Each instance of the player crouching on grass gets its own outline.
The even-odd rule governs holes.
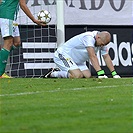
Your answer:
[[[107,46],[106,46],[111,40],[111,36],[109,32],[105,31],[100,32],[98,31],[93,31],[91,32],[87,32],[77,35],[66,42],[57,49],[54,54],[54,61],[57,66],[62,70],[60,71],[54,71],[54,69],[52,69],[45,75],[43,76],[46,78],[50,77],[65,78],[89,78],[91,77],[91,73],[87,66],[86,65],[86,61],[90,60],[92,65],[96,71],[98,76],[98,78],[108,78],[105,74],[104,70],[102,70],[99,64],[98,60],[97,55],[96,55],[98,51],[102,54],[104,60],[111,73],[113,78],[120,78],[120,76],[116,72],[109,54],[108,53]]]

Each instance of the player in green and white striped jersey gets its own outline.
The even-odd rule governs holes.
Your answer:
[[[42,26],[45,26],[41,20],[36,20],[30,11],[26,4],[26,0],[0,0],[0,26],[2,38],[4,39],[4,43],[3,47],[0,51],[0,78],[4,74],[7,61],[10,51],[14,49],[15,48],[19,47],[21,41],[19,31],[18,24],[16,23],[17,15],[19,10],[19,6],[30,19],[35,23]]]

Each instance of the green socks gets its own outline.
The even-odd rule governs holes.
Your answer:
[[[5,49],[3,47],[0,51],[0,76],[2,76],[5,71],[6,66],[8,57],[10,53],[11,52]]]

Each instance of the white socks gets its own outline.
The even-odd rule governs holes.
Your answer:
[[[68,72],[64,71],[55,71],[51,73],[51,77],[62,78],[68,78]]]

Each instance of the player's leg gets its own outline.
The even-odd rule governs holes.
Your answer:
[[[54,69],[50,69],[50,71],[48,71],[48,73],[43,77],[48,78],[82,78],[83,76],[82,71],[81,73],[80,69],[69,70],[69,73],[68,71],[64,71],[60,70],[61,71],[55,71]]]
[[[82,72],[84,78],[90,78],[91,77],[91,73],[87,66],[86,67],[86,63],[85,63],[78,65],[78,66]]]
[[[68,73],[69,74],[68,72],[59,70],[60,69],[57,70],[56,68],[53,68],[49,69],[47,73],[42,77],[45,78],[68,78],[69,77]]]
[[[71,78],[82,78],[83,76],[83,75],[80,69],[79,68],[71,58],[69,55],[65,54],[61,54],[57,52],[55,52],[54,61],[56,64],[61,70],[62,71],[57,73],[61,75],[62,75],[63,78],[63,74],[66,79],[66,77]]]
[[[10,50],[13,44],[13,37],[11,36],[6,37],[2,38],[4,39],[4,43],[3,48],[4,49],[10,52]]]
[[[13,41],[13,37],[7,37],[5,38],[4,39],[4,43],[3,47],[0,51],[0,76],[2,76],[2,75],[5,71],[5,69],[7,62],[8,57],[10,53],[10,49],[12,45]]]
[[[4,44],[2,49],[0,51],[0,76],[2,76],[2,75],[5,71],[6,66],[8,57],[10,53],[10,50],[13,44],[13,21],[11,20],[5,19],[1,19],[0,17],[0,23],[1,33],[4,40]]]
[[[10,50],[11,51],[18,48],[19,47],[20,47],[21,42],[19,29],[18,26],[18,25],[14,20],[13,23],[13,30],[14,28],[13,35],[14,39],[13,40],[13,44]]]
[[[83,78],[83,74],[79,68],[77,69],[70,70],[68,71],[69,73],[69,78]]]
[[[85,78],[90,78],[91,77],[91,73],[90,73],[89,69],[85,69],[87,70],[83,70],[82,72]]]

